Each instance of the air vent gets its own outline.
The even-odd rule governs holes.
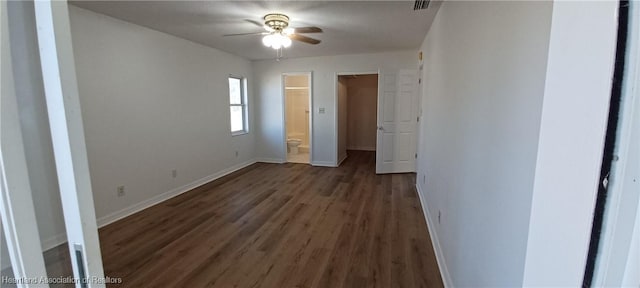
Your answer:
[[[428,8],[430,3],[430,0],[416,0],[414,4],[414,10],[423,10]]]

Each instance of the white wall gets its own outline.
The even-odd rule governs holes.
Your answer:
[[[522,285],[529,228],[529,214],[534,181],[538,137],[544,88],[549,32],[551,21],[551,2],[500,2],[474,1],[466,2],[446,1],[442,5],[421,48],[424,53],[423,92],[417,182],[423,204],[428,211],[427,215],[445,282],[456,287],[516,287]]]
[[[256,104],[256,122],[259,126],[256,145],[256,152],[259,159],[269,161],[284,161],[284,150],[282,122],[282,88],[281,74],[288,72],[304,72],[313,71],[313,84],[312,103],[314,108],[313,115],[313,139],[311,160],[316,165],[334,166],[337,160],[336,127],[336,73],[345,72],[377,72],[380,68],[392,71],[402,69],[415,69],[417,58],[415,50],[383,53],[332,56],[289,59],[256,61],[253,66],[255,78]],[[319,113],[320,108],[326,109],[324,114]]]
[[[249,78],[248,104],[251,111],[255,106],[252,88],[253,76],[250,62],[236,56],[152,30],[72,6],[70,10],[71,25],[86,139],[98,224],[103,224],[179,192],[223,173],[251,162],[254,157],[255,128],[249,112],[249,134],[232,137],[230,131],[228,88],[228,74],[241,75]],[[121,185],[125,186],[126,196],[117,198],[116,188]],[[177,169],[177,178],[172,178],[172,169]]]
[[[545,90],[538,147],[530,222],[524,282],[525,286],[581,286],[583,278],[590,237],[608,113],[616,44],[617,18],[617,1],[588,2],[554,1]]]

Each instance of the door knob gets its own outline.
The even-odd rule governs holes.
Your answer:
[[[384,131],[383,126],[379,126],[378,125],[377,130]]]

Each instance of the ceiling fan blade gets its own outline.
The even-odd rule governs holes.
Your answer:
[[[254,20],[248,19],[244,19],[244,21],[251,23],[259,27],[264,27],[264,23],[259,22]]]
[[[269,34],[266,32],[252,32],[250,33],[243,33],[227,34],[223,35],[224,37],[231,36],[236,36],[253,35],[258,35]]]
[[[303,42],[314,45],[317,44],[318,44],[322,41],[316,39],[300,35],[294,34],[293,35],[289,35],[289,38],[293,39],[291,40],[296,40],[302,42]]]
[[[295,29],[295,33],[322,33],[323,31],[321,28],[317,27],[300,27],[296,28],[293,29]]]

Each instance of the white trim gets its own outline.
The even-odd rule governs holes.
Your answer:
[[[230,120],[230,125],[231,135],[234,136],[244,135],[249,133],[249,126],[248,95],[248,91],[247,78],[243,76],[239,76],[231,74],[229,74],[228,79],[236,79],[240,81],[241,104],[232,104],[229,96],[229,107],[241,107],[242,111],[243,123],[243,129],[234,131],[232,130],[233,124],[231,120],[231,113],[229,118]],[[230,95],[231,88],[227,80],[229,95]]]
[[[346,150],[351,150],[368,151],[376,151],[376,147],[364,146],[351,146],[346,148],[348,149]]]
[[[338,167],[348,158],[348,154],[346,154],[342,157],[343,158],[339,160],[336,166],[337,167]]]
[[[255,162],[266,163],[278,164],[282,164],[286,163],[286,161],[282,159],[274,158],[257,158],[256,157]]]
[[[334,104],[334,136],[335,134],[334,141],[334,150],[335,148],[334,162],[336,167],[339,166],[339,122],[338,114],[339,105],[338,107],[339,81],[339,73],[335,73],[334,76],[334,100],[333,98]]]
[[[78,258],[71,261],[74,278],[85,277],[87,279],[104,279],[104,274],[94,203],[82,117],[71,34],[68,3],[64,1],[34,1],[37,36],[43,84],[56,169],[67,238],[70,252],[76,251]],[[105,287],[105,283],[92,283],[90,287]]]
[[[422,191],[421,185],[416,184],[416,188],[420,201],[424,216],[426,220],[429,233],[439,269],[443,281],[444,287],[454,287],[453,282],[449,273],[447,267],[440,243],[436,233],[435,224],[431,221],[430,212]]]
[[[378,71],[366,71],[364,72],[339,72],[335,74],[338,76],[355,76],[372,75],[377,75],[378,73]]]
[[[337,164],[332,161],[314,161],[310,163],[312,166],[327,167],[338,167],[335,165]]]
[[[241,130],[233,132],[231,134],[232,137],[244,135],[249,134],[249,132],[245,130]]]
[[[63,244],[67,242],[67,240],[66,233],[60,233],[58,234],[50,237],[46,239],[43,239],[41,244],[42,246],[42,250],[43,252],[51,249]]]

